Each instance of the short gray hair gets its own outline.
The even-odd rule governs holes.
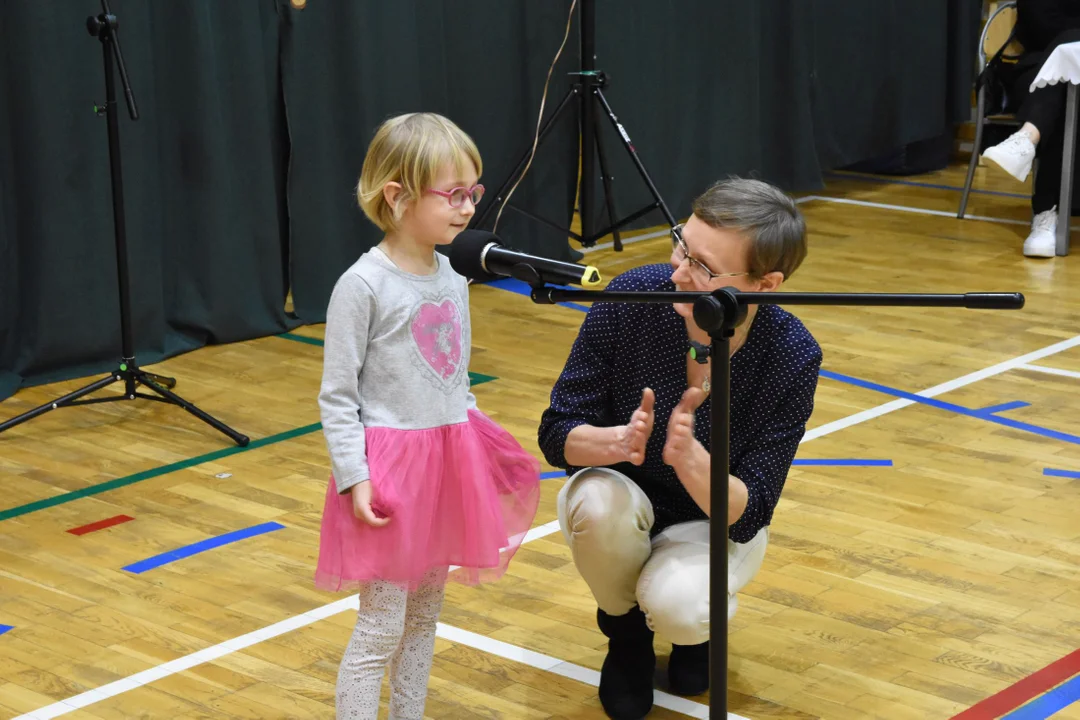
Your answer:
[[[737,230],[747,235],[751,241],[749,270],[752,277],[760,278],[771,272],[781,272],[786,280],[794,274],[807,255],[807,234],[805,220],[793,199],[777,187],[758,180],[734,177],[717,182],[693,201],[692,213],[711,227]]]

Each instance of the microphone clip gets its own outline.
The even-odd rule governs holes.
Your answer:
[[[543,288],[546,283],[536,268],[525,263],[517,263],[511,269],[511,277],[527,284],[533,289],[536,290]]]

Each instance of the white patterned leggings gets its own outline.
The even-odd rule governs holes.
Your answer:
[[[390,669],[390,720],[423,720],[428,681],[432,665],[437,622],[444,598],[446,570],[433,572],[419,588],[410,592],[390,583],[378,582],[363,586],[359,593],[359,610],[355,628],[340,665],[337,683],[337,718],[353,720],[377,720],[381,688],[387,664]]]

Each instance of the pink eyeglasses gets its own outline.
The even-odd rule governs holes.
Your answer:
[[[455,208],[459,208],[463,206],[466,197],[470,197],[473,205],[478,205],[484,194],[485,189],[483,185],[477,184],[471,188],[463,187],[457,187],[447,191],[430,189],[427,192],[447,198],[451,207]]]

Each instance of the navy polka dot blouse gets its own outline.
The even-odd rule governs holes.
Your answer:
[[[670,305],[594,303],[587,315],[564,368],[551,394],[550,406],[543,414],[538,433],[540,446],[548,463],[572,473],[582,468],[569,466],[563,453],[569,431],[583,423],[604,428],[626,424],[639,405],[644,388],[651,387],[656,395],[654,427],[642,466],[624,463],[612,467],[638,483],[654,505],[654,534],[675,523],[707,518],[662,458],[669,416],[688,386],[686,368],[689,340],[685,322]],[[777,305],[760,305],[746,342],[733,356],[731,367],[731,473],[745,482],[750,496],[745,513],[728,531],[734,542],[747,542],[769,524],[811,412],[823,353],[814,338],[796,317]],[[613,279],[608,289],[624,291],[675,291],[668,264],[637,267]],[[696,413],[695,436],[708,449],[710,428],[710,395]]]

